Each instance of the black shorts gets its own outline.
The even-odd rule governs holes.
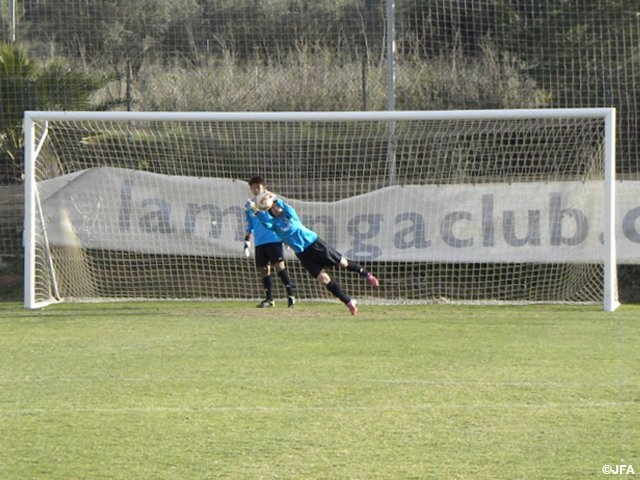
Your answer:
[[[271,264],[275,264],[284,260],[284,255],[283,244],[279,242],[269,243],[261,245],[255,247],[255,264],[257,268],[261,268]]]
[[[315,278],[320,274],[322,269],[329,267],[332,267],[340,263],[342,256],[339,252],[332,247],[326,244],[322,239],[318,238],[317,240],[301,253],[296,253],[296,255],[305,269]]]

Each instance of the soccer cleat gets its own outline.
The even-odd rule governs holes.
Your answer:
[[[288,296],[288,308],[293,308],[296,302],[295,297],[291,295],[292,296]]]
[[[379,282],[378,280],[373,274],[369,273],[368,273],[365,279],[368,284],[373,287],[377,287],[379,286]]]
[[[270,308],[274,306],[274,301],[270,299],[265,299],[256,306],[259,308]]]
[[[357,312],[358,311],[355,300],[351,299],[347,304],[347,306],[351,314],[351,315],[355,315]]]

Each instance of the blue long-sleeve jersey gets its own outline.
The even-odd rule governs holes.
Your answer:
[[[248,202],[245,206],[245,214],[246,224],[245,233],[249,234],[253,233],[254,239],[254,246],[258,246],[270,243],[281,243],[282,241],[276,233],[263,225],[250,208]]]
[[[279,217],[275,217],[266,212],[259,212],[255,215],[265,227],[276,234],[279,239],[291,247],[295,253],[300,253],[307,248],[318,239],[318,234],[303,225],[295,210],[281,199],[277,199],[276,202],[283,210],[283,214]]]

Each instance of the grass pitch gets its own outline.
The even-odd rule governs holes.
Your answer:
[[[301,302],[293,309],[260,310],[247,303],[150,303],[64,304],[27,312],[17,303],[0,303],[0,478],[7,479],[466,479],[532,479],[603,478],[604,465],[632,465],[640,474],[640,307],[624,306],[614,313],[603,313],[599,307],[537,306],[526,307],[438,306],[385,307],[361,305],[359,315],[351,318],[343,305]]]

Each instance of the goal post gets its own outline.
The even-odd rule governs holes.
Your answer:
[[[35,308],[59,301],[105,301],[141,299],[259,300],[262,288],[252,260],[243,257],[244,203],[250,194],[246,181],[256,173],[265,176],[271,189],[296,208],[303,221],[346,256],[358,260],[380,276],[381,286],[375,292],[339,271],[332,272],[361,303],[592,303],[612,312],[618,306],[616,268],[615,108],[580,109],[339,112],[24,112],[25,163],[25,308]],[[290,250],[286,255],[300,301],[333,299],[304,272]],[[276,278],[274,293],[284,295]]]

